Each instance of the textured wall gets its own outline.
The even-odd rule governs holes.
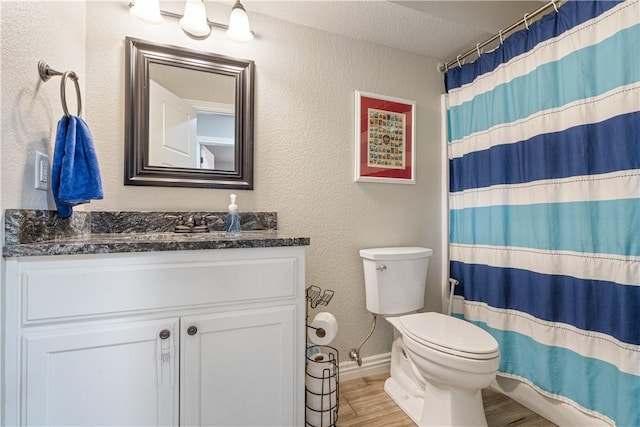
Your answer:
[[[3,4],[2,53],[3,75],[2,160],[2,204],[4,208],[52,208],[51,201],[31,189],[33,161],[31,153],[36,147],[49,147],[60,111],[56,82],[39,89],[35,65],[41,56],[55,66],[75,69],[81,74],[86,116],[93,133],[102,170],[105,199],[88,205],[85,209],[106,210],[218,210],[227,208],[229,191],[212,189],[179,189],[124,186],[124,37],[129,36],[255,60],[255,190],[237,192],[240,209],[278,212],[282,232],[311,237],[311,246],[307,247],[307,284],[336,290],[336,296],[327,309],[339,319],[339,334],[334,344],[345,361],[350,348],[358,344],[368,331],[371,319],[365,308],[363,276],[359,248],[393,245],[422,245],[436,249],[429,274],[428,309],[440,309],[440,170],[440,148],[439,95],[442,91],[442,75],[436,71],[436,60],[326,33],[251,13],[251,23],[258,36],[252,44],[232,44],[219,32],[203,43],[187,38],[172,19],[157,27],[134,21],[123,1],[88,2],[77,10],[78,3]],[[354,90],[384,94],[417,101],[417,185],[354,183]],[[362,357],[389,352],[393,329],[383,321],[372,338],[362,349]],[[27,25],[20,8],[29,8],[43,27],[21,30],[21,38],[11,35],[4,27]],[[207,1],[210,19],[226,22],[229,8]],[[11,85],[11,100],[5,102],[5,84]],[[4,65],[16,54],[20,63]],[[179,11],[181,5],[164,5]]]
[[[3,208],[47,208],[47,199],[52,200],[50,193],[34,190],[34,158],[36,150],[51,154],[56,125],[62,114],[60,99],[60,77],[54,77],[45,83],[41,81],[37,71],[38,60],[43,60],[56,70],[63,71],[73,70],[81,77],[80,86],[86,102],[85,45],[85,32],[86,8],[83,2],[17,2],[1,1],[2,15],[1,38],[2,102],[2,190],[1,195]],[[67,98],[70,111],[76,111],[74,84],[67,84]]]

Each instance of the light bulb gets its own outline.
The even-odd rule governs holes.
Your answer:
[[[253,40],[253,35],[251,32],[247,14],[240,0],[236,0],[231,12],[229,20],[229,27],[226,33],[228,37],[235,41],[242,42]]]
[[[180,26],[188,35],[200,38],[208,36],[211,32],[210,26],[208,25],[205,6],[202,0],[186,0],[185,7],[183,16],[180,20]]]

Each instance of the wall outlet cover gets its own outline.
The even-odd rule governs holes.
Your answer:
[[[48,190],[49,184],[49,156],[36,150],[35,163],[35,189],[44,191]]]

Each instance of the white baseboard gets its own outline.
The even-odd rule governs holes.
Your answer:
[[[391,352],[367,357],[362,359],[362,366],[358,366],[356,362],[352,361],[343,362],[339,364],[339,378],[341,382],[359,378],[366,376],[387,372],[390,370]]]

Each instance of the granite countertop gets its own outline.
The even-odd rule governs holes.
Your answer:
[[[223,231],[225,213],[143,212],[76,212],[71,219],[63,220],[58,218],[54,211],[9,210],[5,211],[5,243],[3,247],[4,258],[30,256],[64,255],[189,250],[248,248],[291,246],[305,246],[310,244],[309,237],[293,237],[280,234],[277,230],[277,216],[273,213],[243,213],[240,218],[244,230],[239,236],[229,235]],[[196,216],[202,217],[206,215],[209,232],[199,233],[174,233],[175,220],[166,220],[170,216],[185,217]]]

